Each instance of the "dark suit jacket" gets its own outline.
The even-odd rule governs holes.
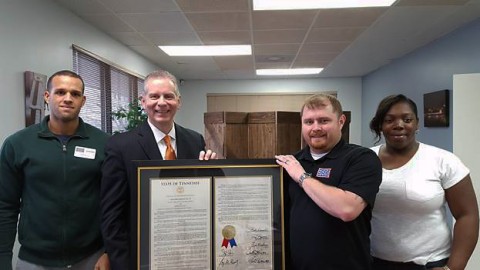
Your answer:
[[[102,169],[101,196],[102,230],[106,251],[110,259],[111,269],[118,270],[136,269],[136,248],[137,222],[130,222],[136,220],[137,214],[136,208],[137,196],[137,172],[133,160],[163,160],[150,126],[146,122],[132,131],[115,135],[109,138],[105,147],[105,159]],[[187,129],[175,124],[177,152],[177,159],[198,159],[200,151],[205,150],[205,144],[203,136],[193,130]]]

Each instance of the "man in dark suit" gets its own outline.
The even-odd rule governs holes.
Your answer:
[[[138,160],[187,159],[194,159],[207,160],[216,158],[216,153],[209,150],[205,152],[205,144],[203,135],[174,123],[174,117],[181,104],[181,100],[176,77],[166,71],[154,71],[146,77],[144,90],[141,101],[142,105],[148,116],[147,121],[132,131],[115,135],[110,138],[105,147],[105,159],[102,171],[103,175],[101,189],[102,230],[106,251],[110,259],[112,270],[135,269],[137,224],[129,221],[136,220],[137,184],[137,175],[133,161]]]

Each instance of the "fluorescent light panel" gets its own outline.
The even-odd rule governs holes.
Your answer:
[[[253,10],[288,10],[311,9],[320,9],[343,8],[349,8],[372,7],[386,6],[390,6],[397,0],[253,0]]]
[[[200,46],[157,46],[166,53],[171,56],[221,56],[244,55],[251,55],[252,53],[251,45],[204,45]]]
[[[272,76],[293,75],[309,75],[316,74],[320,73],[323,69],[324,68],[297,68],[293,69],[257,69],[256,72],[257,75],[263,75],[267,76],[271,75]]]

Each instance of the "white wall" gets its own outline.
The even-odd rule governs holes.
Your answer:
[[[66,69],[73,69],[71,44],[76,44],[119,65],[139,74],[146,75],[157,67],[139,55],[88,24],[65,9],[58,6],[50,0],[0,0],[0,97],[0,146],[6,137],[25,126],[24,91],[24,84],[23,71],[32,71],[44,74],[48,76],[59,70]],[[16,243],[13,259],[14,266],[16,264],[18,249],[18,243]]]
[[[471,177],[473,182],[477,197],[477,203],[480,203],[480,161],[478,157],[480,152],[480,144],[477,137],[480,133],[480,116],[478,110],[478,102],[480,99],[480,92],[478,88],[480,84],[480,73],[475,74],[462,74],[453,76],[453,130],[453,152],[462,159],[462,160],[470,170]],[[477,247],[468,264],[467,269],[472,270],[476,270],[480,269],[480,249],[478,243]]]
[[[0,132],[0,144],[9,135],[25,126],[24,101],[24,90],[23,71],[32,71],[44,74],[48,76],[59,70],[66,69],[72,69],[72,54],[71,45],[76,44],[92,52],[139,74],[145,75],[156,68],[152,63],[88,24],[65,9],[59,6],[50,0],[0,0],[0,95],[2,99],[0,103],[0,115],[1,119]]]
[[[416,137],[419,141],[452,151],[452,125],[448,127],[424,127],[423,120],[423,94],[446,89],[452,90],[453,85],[452,78],[453,74],[480,73],[480,18],[398,59],[363,78],[363,100],[362,115],[364,124],[362,128],[362,139],[364,147],[373,145],[374,134],[370,131],[368,124],[374,115],[379,102],[388,95],[403,93],[417,103],[420,120],[420,129]]]
[[[361,144],[361,131],[362,83],[361,78],[335,78],[325,79],[320,78],[316,79],[300,79],[278,80],[215,80],[203,81],[199,80],[185,81],[180,87],[182,98],[182,105],[176,119],[178,123],[204,134],[203,114],[207,109],[207,103],[206,94],[211,93],[297,93],[333,91],[337,91],[337,96],[342,104],[344,111],[352,111],[352,120],[350,126],[350,143]]]

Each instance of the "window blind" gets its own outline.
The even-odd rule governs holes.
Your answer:
[[[80,113],[80,117],[86,122],[110,134],[116,131],[124,130],[127,124],[125,120],[120,120],[112,118],[112,113],[122,108],[128,109],[128,104],[139,97],[143,89],[143,79],[105,61],[73,46],[73,70],[82,77],[85,83],[85,90],[86,102]]]

